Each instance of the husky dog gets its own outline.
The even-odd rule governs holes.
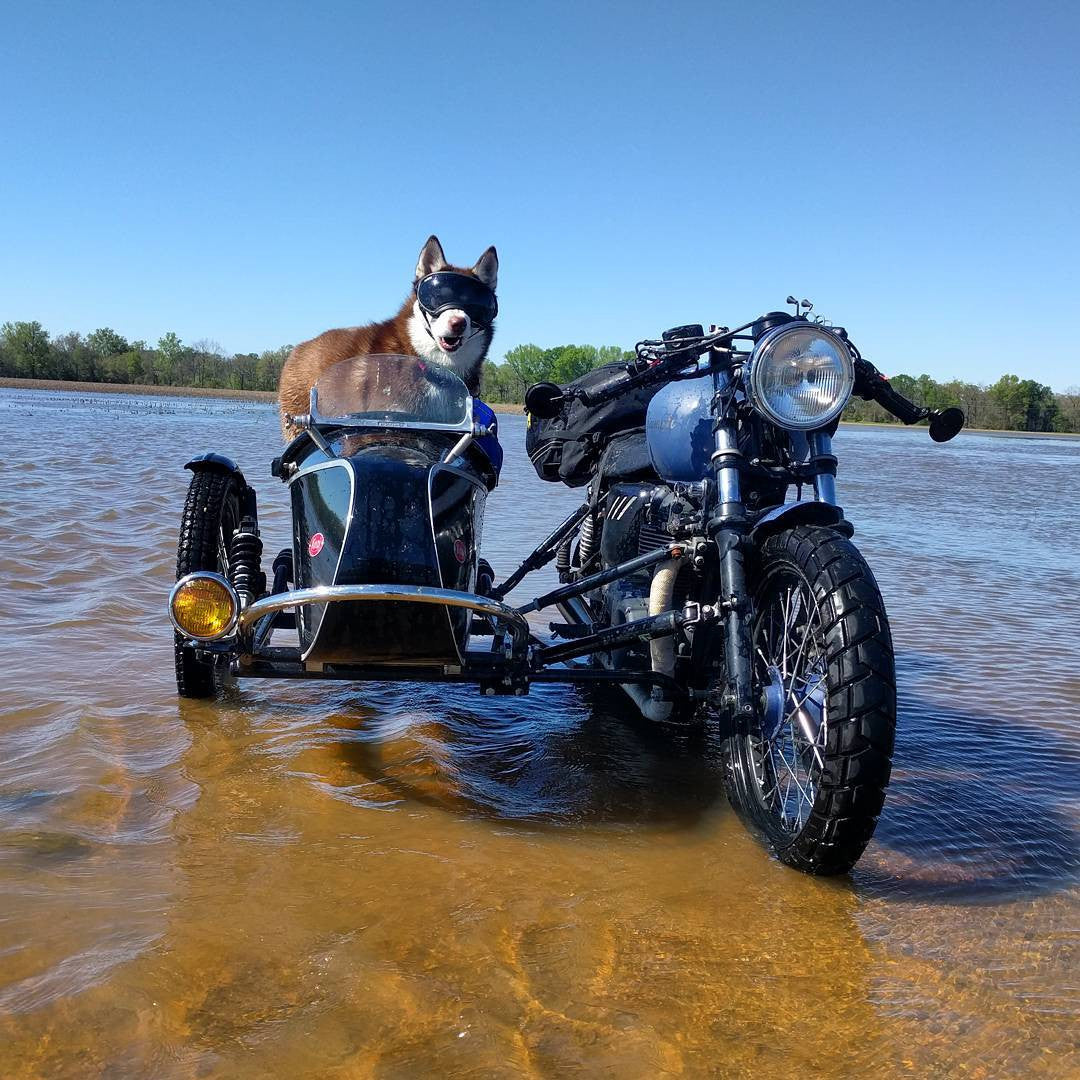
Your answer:
[[[285,416],[307,412],[310,388],[334,363],[364,354],[408,354],[449,367],[464,380],[473,396],[478,392],[481,367],[493,336],[493,321],[497,312],[496,294],[498,259],[495,248],[490,246],[470,269],[448,265],[439,238],[431,235],[420,252],[411,293],[397,314],[388,320],[359,327],[330,330],[294,348],[283,369],[279,385],[279,402],[283,435],[287,440],[298,433]]]

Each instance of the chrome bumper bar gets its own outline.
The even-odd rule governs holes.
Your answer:
[[[308,604],[362,601],[393,601],[465,608],[499,620],[506,624],[518,647],[525,648],[529,639],[529,626],[523,615],[513,608],[499,601],[474,594],[426,586],[388,585],[345,585],[341,586],[324,586],[275,594],[252,603],[239,615],[238,628],[241,637],[246,636],[260,620],[266,616],[289,608]]]

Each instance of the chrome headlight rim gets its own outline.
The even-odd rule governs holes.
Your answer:
[[[238,625],[241,609],[239,596],[231,582],[221,574],[209,571],[194,571],[177,580],[170,592],[168,600],[168,613],[174,629],[184,638],[191,641],[206,643],[221,641],[234,635]],[[233,608],[231,620],[219,633],[211,636],[193,634],[180,625],[175,616],[174,603],[176,596],[184,586],[194,580],[211,580],[224,587],[229,595]]]
[[[841,415],[851,398],[855,383],[854,362],[849,347],[841,337],[827,328],[815,323],[792,321],[770,329],[756,343],[744,368],[744,388],[748,399],[755,409],[771,422],[784,429],[800,431],[814,431],[830,425]],[[789,334],[808,331],[814,335],[827,340],[834,346],[840,359],[846,388],[837,398],[837,402],[828,413],[807,422],[794,421],[778,413],[770,404],[758,385],[758,379],[764,363],[779,341]]]

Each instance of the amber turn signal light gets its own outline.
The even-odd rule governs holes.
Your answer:
[[[174,626],[183,636],[200,641],[214,641],[228,636],[235,628],[240,608],[239,599],[232,585],[221,575],[208,572],[197,572],[188,575],[177,582],[169,597],[169,613]]]

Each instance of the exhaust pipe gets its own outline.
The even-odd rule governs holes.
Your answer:
[[[671,608],[681,560],[673,558],[660,564],[653,575],[649,597],[648,615],[654,616]],[[670,719],[673,708],[673,702],[661,699],[661,687],[647,687],[637,684],[623,684],[622,687],[633,700],[647,720],[655,722],[664,722]],[[651,667],[654,673],[673,676],[675,667],[675,643],[673,635],[653,639],[650,643]]]

